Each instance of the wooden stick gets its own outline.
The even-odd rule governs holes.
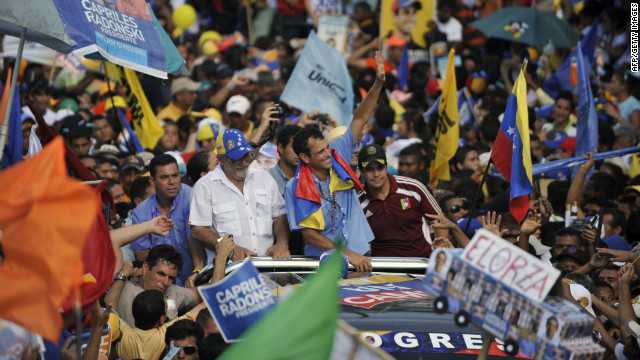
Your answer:
[[[486,360],[488,356],[488,352],[491,344],[495,338],[494,336],[486,332],[485,331],[485,336],[483,340],[482,347],[477,359],[480,360]]]

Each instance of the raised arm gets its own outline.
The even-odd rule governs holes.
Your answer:
[[[376,80],[366,96],[356,110],[355,110],[353,119],[350,126],[353,134],[354,142],[360,141],[363,129],[370,118],[375,108],[380,93],[386,78],[385,77],[384,67],[382,54],[378,51],[376,51],[375,59],[376,67]]]
[[[594,153],[590,152],[582,157],[588,157],[588,161],[580,165],[572,182],[569,189],[566,200],[566,204],[572,205],[575,201],[577,204],[578,214],[578,218],[584,218],[584,215],[581,209],[581,205],[582,195],[585,179],[590,169],[594,165],[593,154]]]

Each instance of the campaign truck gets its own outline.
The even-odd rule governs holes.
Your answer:
[[[601,359],[605,350],[592,339],[592,331],[595,319],[578,305],[561,297],[548,294],[560,276],[559,271],[516,246],[486,230],[479,230],[465,249],[437,249],[432,253],[424,283],[425,292],[435,297],[434,307],[436,312],[454,314],[454,322],[460,326],[466,326],[470,322],[504,342],[504,351],[509,355],[525,356],[540,359]]]

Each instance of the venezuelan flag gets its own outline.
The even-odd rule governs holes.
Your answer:
[[[312,175],[311,171],[307,165],[300,161],[293,183],[293,191],[295,195],[294,201],[295,207],[295,221],[300,226],[318,230],[325,230],[325,223],[321,207],[321,197]],[[332,167],[330,170],[330,193],[332,194],[337,191],[349,190],[354,188],[361,191],[364,191],[361,184],[347,163],[332,148]]]
[[[491,153],[491,158],[500,172],[511,185],[509,207],[512,214],[518,222],[522,221],[528,211],[529,205],[528,195],[532,192],[532,168],[529,138],[528,115],[526,96],[526,85],[523,72],[523,67],[513,87],[495,143]]]

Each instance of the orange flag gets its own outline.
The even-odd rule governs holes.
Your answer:
[[[62,321],[58,308],[74,288],[82,283],[83,268],[82,255],[86,240],[98,210],[98,200],[90,187],[68,177],[65,162],[64,144],[61,137],[57,137],[37,155],[0,172],[0,188],[3,194],[0,198],[0,267],[0,317],[16,323],[49,340],[56,342],[62,329]]]

